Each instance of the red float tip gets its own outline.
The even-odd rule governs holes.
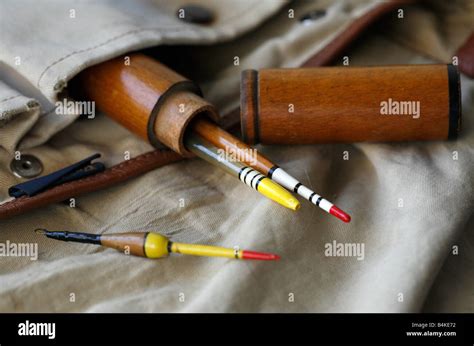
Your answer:
[[[350,215],[349,215],[334,205],[330,208],[330,214],[334,216],[347,223],[348,223],[352,220],[351,219]]]
[[[268,253],[257,252],[253,251],[249,251],[243,250],[242,253],[242,259],[257,260],[278,260],[281,258],[277,255]]]

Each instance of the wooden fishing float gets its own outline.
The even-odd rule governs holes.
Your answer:
[[[213,257],[221,257],[233,259],[250,260],[278,260],[280,257],[274,254],[206,245],[181,243],[172,241],[160,234],[152,232],[135,232],[111,234],[95,234],[78,232],[58,231],[50,231],[43,228],[39,228],[34,231],[51,239],[63,241],[93,244],[116,249],[127,254],[154,259],[168,256],[171,253],[177,253],[187,255]]]

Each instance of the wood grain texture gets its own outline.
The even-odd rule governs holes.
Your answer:
[[[204,119],[197,119],[190,124],[190,129],[215,146],[215,147],[223,149],[228,153],[235,156],[240,161],[266,175],[267,175],[269,171],[274,165],[273,163],[264,156],[258,153],[254,156],[254,149],[248,145],[211,122]]]
[[[257,105],[259,101],[258,90],[258,72],[255,70],[244,70],[241,75],[240,98],[241,122],[241,131],[243,140],[251,145],[259,142],[258,128],[259,128],[257,121],[258,112]]]
[[[194,156],[184,147],[184,138],[188,125],[193,118],[198,117],[207,117],[217,122],[218,116],[214,107],[198,95],[187,91],[176,91],[169,94],[165,100],[157,110],[156,120],[154,122],[154,132],[159,140],[175,151],[185,156]]]
[[[259,99],[244,102],[246,103],[257,102],[257,107],[242,107],[243,132],[249,143],[280,144],[299,144],[341,142],[438,140],[448,138],[449,124],[449,94],[447,65],[417,65],[401,66],[361,67],[339,67],[296,69],[264,69],[259,71],[257,76],[243,73],[242,85],[247,85],[249,89],[254,82],[251,78],[257,79],[258,90],[254,95]],[[381,102],[390,100],[398,101],[420,101],[420,117],[416,119],[409,115],[381,115]],[[290,103],[294,108],[294,113],[289,112]]]
[[[142,233],[135,232],[131,233],[124,233],[116,235],[110,234],[105,235],[101,235],[101,244],[104,246],[116,249],[127,254],[144,257],[146,257],[144,250],[145,238],[147,233]]]
[[[193,117],[202,114],[216,120],[218,119],[217,113],[214,107],[197,95],[200,91],[198,87],[183,77],[157,61],[145,55],[136,53],[130,55],[130,64],[125,64],[124,58],[120,57],[86,69],[77,76],[75,81],[85,97],[96,102],[97,107],[132,132],[156,146],[160,142],[184,156],[192,156],[185,148],[182,141],[186,126]],[[184,110],[180,107],[180,103],[184,103]]]

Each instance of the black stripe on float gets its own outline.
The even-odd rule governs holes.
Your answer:
[[[279,166],[277,165],[275,165],[268,171],[267,176],[270,178],[272,178],[272,176],[275,170],[279,168]]]
[[[316,204],[318,207],[320,203],[323,198],[320,196],[316,202]]]
[[[448,72],[449,96],[449,122],[448,139],[456,139],[458,135],[461,125],[460,113],[461,113],[460,91],[460,87],[459,74],[456,67],[451,64],[447,64]]]
[[[312,199],[316,194],[317,193],[313,192],[308,199],[309,201],[313,203]]]
[[[172,247],[173,243],[172,241],[168,241],[167,248],[168,253],[172,253]]]
[[[255,174],[253,178],[251,179],[250,186],[252,187],[253,180],[257,177],[259,176],[259,174]]]
[[[242,167],[239,172],[238,175],[239,180],[240,178],[240,177],[244,169],[248,167]]]
[[[144,236],[143,247],[143,252],[146,258],[147,257],[148,257],[146,253],[146,248],[145,246],[147,238],[149,234],[149,232],[146,232]]]
[[[247,172],[245,174],[243,178],[243,182],[246,183],[246,181],[245,181],[248,174],[252,171],[254,170],[249,168]],[[248,168],[247,166],[246,168]]]
[[[294,188],[294,192],[297,193],[298,193],[298,189],[302,184],[301,183],[297,183]]]
[[[258,191],[258,186],[261,180],[262,180],[266,177],[262,175],[258,180],[256,183],[255,189]]]
[[[48,238],[65,241],[70,241],[82,243],[93,244],[101,245],[101,235],[77,232],[60,231],[56,232],[46,231],[45,234]]]

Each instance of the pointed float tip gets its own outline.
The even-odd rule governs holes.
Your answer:
[[[242,253],[242,259],[255,260],[279,260],[281,257],[275,254],[265,253],[252,251],[248,251],[244,250]]]
[[[348,223],[352,220],[351,219],[350,215],[349,215],[334,205],[333,205],[330,210],[330,214],[334,216],[347,223]]]
[[[44,228],[38,228],[33,231],[38,234],[45,235],[47,232],[48,231]]]
[[[272,260],[280,260],[280,256],[279,256],[275,254],[270,255],[272,256]]]

